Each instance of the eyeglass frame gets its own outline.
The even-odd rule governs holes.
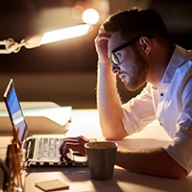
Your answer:
[[[153,38],[154,36],[150,34],[148,35],[142,35],[138,36],[127,42],[114,49],[110,52],[110,59],[111,63],[115,64],[113,65],[118,65],[120,64],[118,59],[116,55],[115,54],[116,52],[121,50],[131,45],[132,44],[141,37],[144,36],[146,36],[148,38]],[[114,58],[115,60],[118,62],[114,62]]]

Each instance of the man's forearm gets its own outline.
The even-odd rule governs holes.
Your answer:
[[[156,148],[136,149],[130,149],[123,147],[119,146],[117,151],[116,164],[117,165],[126,169],[133,172],[144,174],[170,178],[179,179],[186,177],[186,171],[174,160],[169,156],[163,148]]]
[[[121,101],[117,90],[116,83],[116,76],[111,71],[111,66],[110,62],[107,66],[101,65],[101,67],[98,63],[97,85],[97,105],[99,113],[101,127],[103,132],[104,137],[108,139],[121,139],[127,135],[127,134],[124,129],[122,123],[122,116]]]

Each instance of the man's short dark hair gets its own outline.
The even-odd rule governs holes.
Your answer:
[[[151,34],[155,36],[161,36],[168,40],[169,42],[169,37],[167,29],[164,22],[161,17],[159,13],[156,10],[152,9],[147,9],[143,10],[138,8],[134,8],[127,10],[119,12],[118,12],[112,15],[102,24],[101,28],[105,30],[105,31],[109,33],[113,33],[119,31],[120,31],[123,38],[127,40],[128,39],[132,38],[135,36],[142,35]]]

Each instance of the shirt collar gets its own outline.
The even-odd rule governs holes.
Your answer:
[[[182,65],[182,64],[185,59],[185,57],[187,53],[186,49],[183,48],[177,45],[176,46],[172,56],[166,69],[163,77],[160,83],[161,84],[169,84],[171,81],[178,67]]]

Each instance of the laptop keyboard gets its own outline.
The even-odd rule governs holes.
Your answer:
[[[39,145],[37,157],[37,160],[56,161],[60,161],[59,147],[63,140],[63,138],[40,138],[39,141]]]
[[[86,158],[82,160],[83,159],[74,159],[74,155],[73,157],[72,160],[65,156],[63,157],[60,155],[59,150],[60,144],[62,143],[63,139],[64,138],[51,138],[43,137],[41,138],[31,139],[26,142],[26,147],[28,148],[27,153],[27,160],[25,166],[25,167],[40,166],[66,166],[64,167],[73,166],[87,166],[87,162]],[[35,149],[35,144],[38,144],[38,148],[37,150],[33,150]],[[36,157],[33,156],[34,151],[36,151]]]

